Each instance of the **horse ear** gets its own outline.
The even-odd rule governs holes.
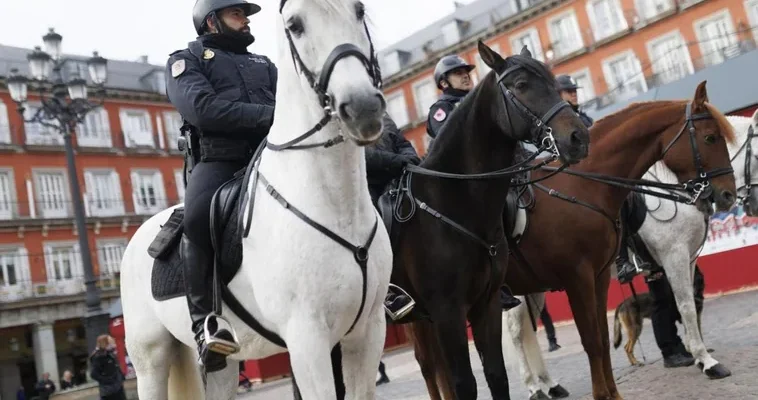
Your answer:
[[[525,44],[522,48],[520,55],[524,56],[529,57],[531,58],[532,56],[531,52],[528,49],[526,45]]]
[[[483,62],[489,67],[494,70],[497,70],[500,65],[505,61],[500,55],[485,44],[480,40],[478,43],[478,50]]]
[[[704,103],[708,102],[708,97],[706,87],[706,81],[702,81],[698,86],[692,103],[693,107],[693,112],[697,113],[698,112],[704,111],[705,107]]]

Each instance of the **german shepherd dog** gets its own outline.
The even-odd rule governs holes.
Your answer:
[[[628,334],[628,339],[624,347],[626,353],[630,363],[634,366],[639,366],[644,365],[635,358],[633,351],[636,344],[641,334],[643,326],[643,319],[650,319],[653,311],[653,299],[651,293],[643,293],[636,296],[636,302],[634,297],[629,297],[619,304],[615,311],[613,332],[614,338],[614,348],[617,349],[621,345],[622,338],[621,325]]]

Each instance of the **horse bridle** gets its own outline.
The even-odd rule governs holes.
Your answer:
[[[541,117],[539,117],[520,101],[511,90],[507,88],[503,81],[509,75],[523,68],[521,65],[514,65],[497,74],[497,81],[506,102],[506,115],[511,127],[511,131],[514,131],[509,109],[509,105],[514,106],[521,116],[532,124],[532,141],[524,140],[520,141],[530,142],[535,144],[539,143],[548,150],[556,157],[561,155],[556,145],[555,140],[552,134],[552,129],[548,124],[562,109],[571,107],[567,101],[561,100],[552,107]]]
[[[315,74],[305,66],[293,42],[289,30],[284,28],[289,43],[295,69],[307,79],[309,84],[317,95],[324,112],[323,118],[310,130],[294,139],[282,144],[273,144],[264,139],[254,154],[245,171],[242,184],[245,189],[243,198],[239,202],[238,223],[242,228],[242,238],[248,237],[250,231],[254,206],[254,190],[247,190],[252,179],[252,187],[256,188],[259,180],[267,193],[283,207],[290,211],[307,224],[351,252],[361,271],[362,279],[362,295],[359,310],[346,334],[352,332],[364,310],[367,292],[367,265],[369,257],[369,250],[378,228],[378,216],[367,240],[363,245],[355,245],[309,217],[292,204],[287,201],[257,169],[262,152],[266,148],[273,151],[296,150],[304,150],[322,147],[328,148],[344,141],[344,137],[340,135],[323,142],[311,144],[298,144],[323,129],[332,118],[338,118],[333,108],[333,100],[327,92],[330,78],[336,63],[342,59],[350,56],[358,58],[362,63],[371,77],[373,86],[380,90],[382,84],[380,71],[373,44],[365,20],[364,26],[370,45],[371,58],[367,58],[357,46],[349,43],[341,44],[334,48],[327,58],[317,80]],[[280,336],[264,327],[238,300],[226,285],[220,285],[216,267],[214,263],[214,291],[220,287],[223,300],[231,310],[247,325],[263,337],[278,346],[286,348],[286,344]],[[214,314],[221,317],[221,301],[214,292]],[[281,12],[287,0],[282,0],[279,7]],[[247,207],[247,219],[243,218]]]
[[[752,122],[748,129],[746,140],[740,147],[730,161],[734,161],[743,151],[745,152],[744,171],[744,184],[737,188],[738,200],[744,205],[752,206],[749,201],[751,188],[755,183],[752,182],[751,166],[751,161],[754,156],[752,148],[752,140],[758,136],[754,131],[753,123]],[[740,195],[740,194],[744,188],[744,196]]]
[[[278,151],[293,149],[309,149],[321,147],[328,148],[344,141],[344,137],[340,135],[323,142],[303,145],[298,144],[321,130],[333,118],[337,118],[337,113],[334,109],[333,99],[327,92],[331,76],[336,63],[344,58],[352,56],[360,60],[372,80],[373,86],[378,89],[382,88],[381,72],[373,43],[366,22],[362,21],[370,46],[370,57],[366,57],[358,47],[351,43],[344,43],[335,47],[327,58],[318,76],[305,65],[294,44],[289,29],[285,27],[285,31],[294,65],[296,70],[305,77],[313,91],[317,94],[320,105],[323,109],[324,115],[320,121],[311,129],[294,139],[282,144],[267,143],[266,147],[271,150]],[[288,0],[281,0],[280,13]]]

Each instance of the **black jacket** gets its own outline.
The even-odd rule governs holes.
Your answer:
[[[185,120],[200,130],[201,141],[218,138],[245,140],[254,149],[266,136],[272,123],[278,74],[276,66],[265,56],[248,53],[238,53],[222,49],[209,36],[201,36],[198,41],[190,43],[189,48],[171,53],[166,66],[166,86],[169,99]]]
[[[90,364],[91,366],[90,375],[92,379],[98,382],[99,386],[100,396],[107,396],[117,393],[123,388],[124,376],[117,359],[115,355],[112,351],[104,350],[96,350],[90,357]]]
[[[383,120],[383,131],[382,135],[378,141],[365,149],[368,186],[372,196],[375,199],[379,197],[387,185],[394,179],[398,178],[406,164],[410,162],[416,165],[421,161],[412,145],[403,135],[399,130],[393,120],[385,113]]]
[[[37,392],[38,398],[41,400],[45,400],[49,399],[52,394],[56,391],[56,386],[53,381],[48,379],[49,380],[41,380],[36,383],[35,388]]]
[[[436,138],[439,131],[446,121],[450,114],[461,100],[465,97],[465,94],[459,91],[455,91],[453,92],[444,92],[440,97],[438,101],[431,106],[428,115],[426,128],[427,132],[432,138]]]

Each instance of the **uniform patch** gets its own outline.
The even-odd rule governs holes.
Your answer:
[[[434,119],[439,122],[443,121],[446,117],[446,112],[441,108],[439,108],[435,113],[433,116]]]
[[[206,60],[212,59],[215,55],[215,54],[212,50],[208,49],[205,49],[203,53],[203,54],[202,58]]]
[[[250,57],[250,60],[256,63],[265,64],[267,64],[267,62],[265,59],[258,57]]]
[[[176,61],[171,65],[172,76],[175,78],[182,74],[185,70],[186,64],[185,66],[185,61],[184,59],[180,59]]]

